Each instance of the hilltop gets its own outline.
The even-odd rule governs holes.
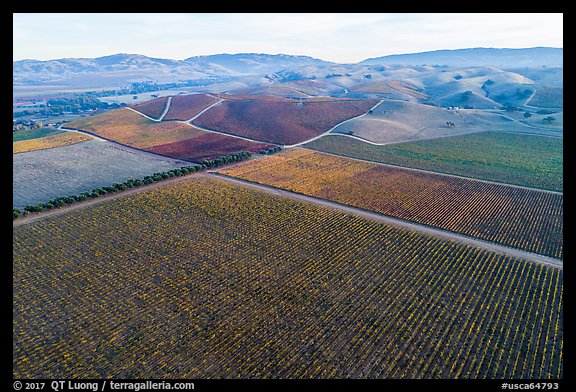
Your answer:
[[[449,50],[441,50],[404,54],[391,55],[367,59],[361,62],[363,64],[404,64],[413,65],[417,64],[440,65],[465,66],[491,65],[501,67],[561,67],[563,64],[563,48],[541,47],[535,47],[531,48],[512,49],[508,48],[473,48]]]
[[[424,64],[466,67],[466,66],[525,67],[563,67],[563,49],[537,47],[522,49],[504,49],[482,48],[451,50],[442,50],[418,53],[391,55],[367,59],[355,64],[338,64],[308,56],[279,54],[247,53],[194,56],[181,60],[166,59],[150,57],[139,54],[130,54],[122,53],[94,58],[66,58],[42,61],[30,59],[13,61],[13,83],[17,85],[68,79],[88,75],[114,75],[118,79],[130,80],[139,78],[160,80],[225,76],[269,75],[269,80],[291,81],[301,79],[311,72],[330,70],[325,74],[334,77],[348,76],[350,69],[357,70],[372,65],[384,65],[399,64],[407,66],[416,66]]]

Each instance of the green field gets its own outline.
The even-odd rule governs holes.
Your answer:
[[[64,131],[54,128],[35,128],[37,129],[32,129],[20,131],[13,132],[13,142],[33,139],[43,137],[52,134],[64,132]]]
[[[423,169],[512,184],[559,191],[563,191],[563,139],[490,131],[453,137],[378,146],[343,136],[330,136],[321,138],[305,145],[307,148],[339,155],[379,162]]]

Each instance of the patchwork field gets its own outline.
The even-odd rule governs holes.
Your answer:
[[[202,176],[15,227],[13,233],[13,373],[15,378],[472,378],[541,379],[563,377],[563,271],[403,230],[327,208],[266,194]]]
[[[14,154],[51,148],[60,147],[90,140],[93,139],[89,136],[72,132],[59,132],[57,133],[51,133],[46,136],[22,140],[13,142],[13,152]]]
[[[133,178],[139,178],[156,172],[169,170],[175,167],[189,165],[185,162],[178,163],[161,157],[156,158],[119,149],[105,142],[94,140],[66,146],[22,153],[13,155],[13,207],[19,208],[44,202],[62,196],[74,195],[90,191],[95,188],[107,186]]]
[[[81,129],[123,144],[148,151],[165,155],[175,158],[197,162],[230,153],[244,151],[256,152],[269,146],[264,143],[258,143],[204,131],[185,123],[172,121],[164,122],[154,122],[130,110],[122,108],[94,116],[80,119],[66,123],[67,127]]]
[[[43,380],[136,380],[138,390],[146,380],[193,381],[200,392],[206,379],[262,380],[271,391],[276,386],[265,380],[343,380],[350,392],[363,392],[369,384],[383,384],[378,392],[397,392],[425,378],[466,391],[467,384],[508,388],[563,389],[566,351],[564,345],[563,236],[563,49],[546,47],[442,49],[444,39],[428,52],[396,54],[374,53],[361,62],[344,64],[311,57],[302,44],[302,54],[216,53],[204,56],[192,45],[187,58],[175,60],[121,53],[96,57],[13,61],[13,237],[11,266],[12,336],[12,379],[30,381],[21,389],[43,389]],[[156,14],[143,38],[150,38],[158,27],[179,27],[208,35],[207,24],[218,24],[213,14],[200,14],[200,23],[187,23],[181,15],[161,23]],[[376,26],[391,20],[375,16],[347,19],[347,34],[360,29],[368,41]],[[415,13],[419,26],[429,33],[451,24],[459,15],[428,21]],[[340,25],[330,14],[320,14],[307,29]],[[409,37],[429,44],[433,37],[413,28]],[[371,43],[375,51],[393,37],[372,35]],[[131,385],[106,382],[107,389],[127,389]],[[165,36],[165,45],[177,44],[181,36]],[[93,383],[78,383],[70,389],[93,389]],[[277,23],[276,34],[287,34],[286,24]],[[115,26],[135,33],[136,24]],[[220,36],[230,44],[240,37]],[[310,44],[319,35],[307,34]],[[263,15],[268,25],[277,21]],[[351,23],[366,22],[357,29]]]
[[[563,255],[563,195],[535,191],[502,185],[414,171],[338,157],[304,149],[295,149],[241,164],[229,169],[223,169],[220,173],[263,184],[366,209],[394,217],[459,233],[536,253],[561,259]]]
[[[190,119],[218,100],[211,96],[204,94],[193,94],[191,95],[178,95],[173,97],[171,101],[170,107],[163,120],[181,120],[185,121]]]
[[[379,101],[374,99],[356,100],[323,99],[299,102],[295,100],[281,99],[258,99],[254,97],[243,97],[243,99],[228,98],[199,116],[193,123],[201,127],[261,141],[285,145],[295,144],[317,136],[343,121],[365,113]]]
[[[331,136],[318,139],[305,145],[306,148],[361,159],[429,170],[531,187],[563,191],[563,139],[498,132],[482,132],[469,135],[423,141],[377,146],[342,136]]]

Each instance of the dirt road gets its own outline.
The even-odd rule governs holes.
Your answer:
[[[422,225],[370,211],[281,189],[251,182],[227,176],[213,171],[188,174],[180,177],[174,177],[155,183],[135,188],[131,188],[126,190],[92,199],[40,213],[36,213],[21,217],[13,221],[13,228],[52,216],[56,216],[71,211],[84,208],[136,193],[169,185],[182,180],[195,177],[206,177],[215,178],[261,191],[281,197],[285,197],[331,208],[394,226],[457,242],[525,260],[538,263],[562,270],[564,261],[516,249],[470,237],[428,226]]]
[[[175,158],[163,154],[155,153],[120,143],[111,139],[105,138],[87,131],[66,127],[64,123],[57,128],[66,131],[78,133],[90,136],[96,140],[107,143],[116,148],[133,153],[141,154],[153,158],[172,162],[177,164],[184,165],[189,165],[193,164],[193,162]]]
[[[168,96],[168,98],[165,107],[163,111],[158,119],[153,118],[129,106],[125,106],[125,108],[130,110],[152,121],[157,122],[161,122],[169,110],[171,104],[172,96]]]
[[[308,143],[330,134],[334,129],[347,122],[361,118],[372,112],[374,109],[384,102],[384,100],[381,100],[366,112],[358,116],[353,117],[345,120],[335,125],[323,133],[312,138],[295,144],[289,145],[283,145],[282,147],[286,149],[301,146]]]

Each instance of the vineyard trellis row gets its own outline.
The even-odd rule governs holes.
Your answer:
[[[332,209],[278,197],[204,175],[26,224],[14,228],[13,372],[15,377],[90,378],[110,377],[235,378],[526,378],[561,378],[563,341],[562,310],[562,271],[465,245],[397,228]]]
[[[563,258],[563,195],[549,193],[492,183],[422,172],[354,160],[303,149],[294,149],[220,171],[220,173],[246,180],[369,210],[390,216],[470,236],[523,250],[561,259]]]

